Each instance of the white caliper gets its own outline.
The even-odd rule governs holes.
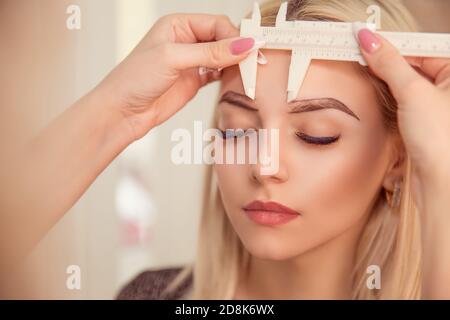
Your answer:
[[[277,16],[275,27],[261,27],[261,15],[258,3],[255,2],[253,14],[251,19],[243,19],[241,23],[241,37],[253,37],[257,41],[266,42],[262,49],[292,50],[287,92],[288,102],[296,99],[312,59],[347,61],[356,61],[362,65],[366,65],[360,50],[354,31],[359,29],[363,26],[375,31],[377,27],[373,24],[359,22],[355,23],[315,21],[287,21],[287,2],[282,3]],[[437,57],[450,57],[450,34],[438,33],[385,32],[384,32],[377,32],[393,44],[400,52],[404,56]],[[257,71],[257,64],[258,52],[254,51],[243,61],[239,65],[245,93],[250,99],[255,99]]]

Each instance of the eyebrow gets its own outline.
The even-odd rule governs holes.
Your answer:
[[[289,104],[293,106],[289,113],[296,113],[309,112],[318,110],[329,109],[335,109],[343,112],[355,118],[360,122],[360,118],[348,107],[342,102],[334,98],[327,97],[327,98],[310,99],[296,100],[291,101]]]
[[[221,97],[219,101],[219,103],[226,102],[235,106],[246,109],[252,111],[258,111],[258,109],[254,106],[255,104],[253,100],[245,95],[232,91],[226,91]]]
[[[360,121],[360,118],[347,106],[342,102],[334,98],[327,97],[325,98],[308,99],[294,100],[288,103],[290,109],[289,113],[293,114],[297,113],[310,112],[318,110],[331,109],[335,109],[343,112],[355,118]],[[232,91],[227,91],[220,97],[219,103],[226,102],[238,107],[240,107],[252,111],[258,111],[253,100],[245,95]]]

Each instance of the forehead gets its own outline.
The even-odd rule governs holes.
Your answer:
[[[375,90],[357,63],[319,60],[313,60],[298,95],[297,99],[309,99],[329,97],[337,99],[350,107],[363,118],[375,116],[377,109]],[[288,74],[290,62],[290,52],[283,50],[262,50],[268,61],[267,65],[258,65],[256,93],[255,102],[259,109],[269,108],[274,109],[277,105],[281,111],[287,104],[287,94]],[[244,92],[238,66],[233,66],[224,70],[221,85],[221,95],[227,91],[235,91],[243,94]]]

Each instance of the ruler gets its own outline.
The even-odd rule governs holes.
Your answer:
[[[292,51],[288,82],[287,95],[288,102],[296,99],[311,62],[314,59],[345,61],[351,61],[358,62],[362,65],[367,65],[361,53],[358,42],[355,36],[355,31],[365,27],[376,32],[376,25],[367,23],[328,22],[324,21],[287,21],[287,2],[282,3],[277,15],[275,27],[262,27],[259,4],[255,2],[251,19],[243,19],[241,23],[240,37],[252,37],[259,41],[267,42],[261,49],[275,49]],[[450,58],[450,34],[438,33],[385,32],[377,32],[393,44],[403,56],[437,57]],[[257,61],[258,51],[250,53],[239,65],[245,93],[250,99],[255,99],[257,68]]]

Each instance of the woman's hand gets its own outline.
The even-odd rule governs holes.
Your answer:
[[[199,67],[222,68],[235,64],[245,58],[249,51],[257,49],[259,45],[251,38],[234,38],[239,32],[225,16],[205,15],[170,15],[160,19],[129,56],[94,89],[61,114],[25,146],[13,154],[7,165],[0,167],[0,177],[4,187],[0,191],[0,211],[8,214],[0,215],[0,272],[14,266],[74,204],[110,162],[132,142],[146,134],[150,129],[166,120],[186,104],[202,86],[218,77],[218,72],[199,75]],[[8,156],[14,152],[5,152]]]
[[[139,139],[151,129],[165,121],[186,104],[197,92],[201,87],[221,76],[219,71],[199,75],[199,67],[217,69],[236,64],[244,58],[251,49],[256,50],[259,45],[251,38],[237,38],[239,32],[226,16],[195,14],[187,15],[175,14],[160,18],[140,43],[133,51],[97,88],[110,103],[124,118],[129,124],[132,130],[132,140]]]
[[[362,29],[358,34],[364,57],[373,72],[388,84],[398,104],[398,120],[400,132],[414,168],[412,189],[414,198],[420,212],[422,225],[423,263],[423,298],[450,298],[450,152],[450,59],[424,58],[403,58],[395,47],[380,36],[374,34],[366,29]]]
[[[388,84],[398,104],[398,115],[399,129],[408,152],[420,178],[424,180],[437,180],[450,178],[450,150],[449,146],[450,130],[450,59],[426,58],[402,58],[397,49],[379,35],[373,33],[367,29],[362,29],[358,34],[363,54],[372,71]]]

